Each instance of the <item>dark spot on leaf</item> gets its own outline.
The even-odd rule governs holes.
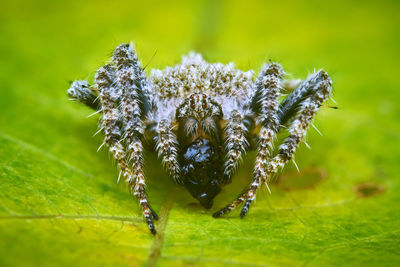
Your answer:
[[[287,191],[296,190],[300,190],[311,189],[315,187],[319,182],[327,178],[327,173],[324,169],[312,167],[304,170],[300,171],[300,173],[296,171],[290,172],[278,178],[277,185],[280,188]]]
[[[357,185],[355,188],[355,192],[358,197],[363,198],[371,197],[376,196],[382,194],[386,191],[386,187],[382,185],[377,184],[372,182],[367,182]]]

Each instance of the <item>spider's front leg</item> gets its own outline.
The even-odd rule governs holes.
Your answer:
[[[289,130],[289,135],[280,146],[278,153],[268,164],[265,158],[265,167],[259,173],[255,172],[252,184],[249,189],[244,192],[237,200],[233,202],[224,209],[214,214],[218,217],[231,210],[241,203],[246,201],[241,213],[241,217],[245,216],[248,210],[250,205],[254,199],[257,191],[260,186],[267,183],[271,177],[293,157],[297,147],[306,134],[307,129],[317,111],[322,104],[329,96],[331,92],[331,87],[332,81],[325,71],[319,71],[311,76],[286,98],[279,108],[278,119],[280,125],[292,120]],[[256,161],[263,160],[258,154]]]
[[[255,93],[252,105],[254,112],[259,115],[257,121],[262,124],[259,137],[259,146],[253,176],[254,178],[250,188],[224,208],[214,214],[213,217],[219,217],[229,212],[235,208],[248,198],[254,198],[251,188],[258,187],[261,179],[265,174],[264,170],[269,154],[269,146],[271,146],[271,141],[279,125],[279,119],[277,115],[277,111],[279,107],[280,85],[280,81],[285,74],[281,66],[276,63],[265,64],[255,83]],[[241,216],[246,213],[250,202],[244,206]]]
[[[100,97],[102,105],[103,114],[102,127],[104,129],[105,137],[105,142],[108,146],[110,151],[116,160],[124,176],[131,185],[136,179],[136,175],[132,170],[129,165],[122,139],[123,130],[120,125],[121,113],[119,109],[115,98],[117,89],[113,87],[115,76],[115,68],[111,65],[105,65],[98,70],[95,79],[100,91]],[[151,232],[155,234],[155,229],[151,217],[156,219],[157,215],[148,207],[145,211],[151,210],[144,214]]]
[[[116,85],[121,91],[121,104],[123,123],[123,135],[130,157],[133,172],[133,176],[127,176],[127,181],[130,185],[134,194],[137,198],[142,209],[145,218],[148,224],[150,230],[154,235],[156,232],[152,219],[159,219],[148,203],[145,187],[145,182],[143,160],[143,151],[142,138],[145,127],[141,119],[145,117],[149,106],[149,98],[146,87],[148,82],[143,70],[130,44],[122,44],[115,49],[112,60],[116,66]]]

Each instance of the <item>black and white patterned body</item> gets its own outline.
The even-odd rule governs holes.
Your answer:
[[[250,148],[249,143],[257,143],[257,155],[251,184],[240,196],[220,211],[214,213],[214,217],[219,217],[245,202],[241,214],[241,218],[246,214],[260,186],[269,182],[272,176],[292,158],[297,147],[304,137],[313,117],[323,102],[330,96],[332,79],[323,71],[314,73],[301,83],[282,102],[278,101],[285,89],[284,72],[281,66],[276,63],[265,64],[255,81],[253,71],[244,72],[235,68],[233,64],[208,63],[198,54],[192,53],[184,57],[181,64],[161,70],[153,70],[147,78],[131,44],[122,44],[115,49],[111,63],[100,68],[96,75],[94,85],[90,85],[85,81],[74,82],[68,92],[71,97],[102,113],[101,128],[105,135],[105,142],[117,161],[123,175],[131,187],[139,202],[151,233],[156,233],[153,223],[157,216],[150,206],[146,197],[142,155],[144,139],[151,145],[161,158],[166,169],[175,182],[183,185],[206,208],[210,208],[214,197],[220,192],[222,186],[229,183],[243,155]],[[283,142],[276,153],[272,155],[273,138],[283,126],[288,129],[289,135]]]

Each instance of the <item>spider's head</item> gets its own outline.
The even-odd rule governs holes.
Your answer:
[[[199,200],[200,204],[206,208],[211,208],[214,198],[221,190],[221,182],[223,175],[223,151],[221,143],[221,139],[220,120],[222,116],[222,111],[220,105],[204,94],[192,94],[186,99],[178,109],[176,116],[179,123],[179,141],[182,146],[180,153],[181,174],[183,183],[192,196]]]

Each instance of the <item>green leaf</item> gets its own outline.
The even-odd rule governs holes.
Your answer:
[[[279,266],[322,265],[391,266],[400,264],[400,206],[399,162],[400,158],[399,51],[399,3],[389,1],[364,3],[308,1],[304,3],[250,3],[246,1],[203,1],[175,3],[164,2],[147,4],[128,1],[87,1],[15,1],[4,4],[0,13],[1,56],[0,71],[0,265],[4,266],[173,265],[246,265]],[[92,111],[67,99],[68,80],[91,78],[97,68],[105,62],[115,45],[131,40],[135,41],[139,55],[148,68],[160,68],[177,63],[183,53],[197,49],[210,61],[233,62],[242,69],[259,69],[266,57],[281,62],[284,68],[295,77],[303,78],[314,68],[324,68],[333,78],[335,103],[329,102],[318,114],[315,123],[323,137],[310,128],[307,139],[312,151],[302,145],[296,154],[296,161],[300,168],[299,174],[290,162],[271,187],[272,195],[262,188],[247,217],[239,219],[239,210],[222,219],[212,219],[211,214],[237,196],[250,182],[255,153],[249,153],[231,184],[224,188],[211,210],[203,210],[183,188],[175,187],[162,169],[158,158],[151,151],[145,154],[149,199],[161,217],[156,226],[159,234],[155,237],[150,234],[125,183],[116,184],[118,170],[105,148],[96,154],[103,137],[93,135],[97,127],[97,116],[86,118]]]

